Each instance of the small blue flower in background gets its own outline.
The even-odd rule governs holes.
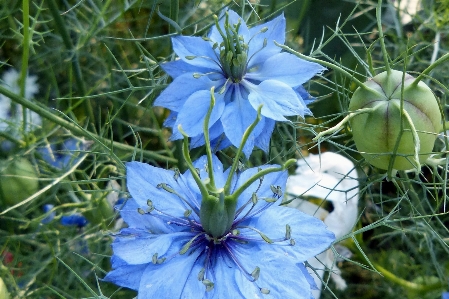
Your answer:
[[[239,148],[242,135],[256,117],[258,107],[263,104],[261,120],[246,143],[243,152],[248,157],[255,146],[267,152],[275,121],[286,121],[286,116],[303,116],[311,113],[307,106],[313,99],[301,85],[326,69],[320,65],[303,60],[289,53],[281,52],[281,48],[275,45],[274,40],[282,45],[285,41],[286,20],[282,15],[269,22],[250,28],[245,23],[234,11],[228,10],[212,28],[208,37],[177,36],[172,38],[173,49],[180,59],[160,65],[174,80],[157,98],[154,105],[170,109],[171,113],[164,125],[173,129],[172,140],[181,139],[182,135],[178,130],[178,124],[182,125],[183,130],[192,138],[191,147],[201,146],[205,142],[202,128],[205,116],[210,104],[210,90],[214,86],[216,102],[212,112],[209,125],[211,144],[218,150],[233,145]]]
[[[47,224],[51,222],[54,218],[56,215],[57,214],[53,211],[43,219],[41,221],[42,224]],[[45,204],[42,208],[44,213],[47,213],[54,208],[54,205],[50,204]]]
[[[280,206],[287,178],[287,171],[264,173],[263,177],[254,179],[262,171],[274,169],[276,165],[267,165],[248,169],[230,176],[230,169],[224,171],[221,163],[215,156],[211,156],[212,168],[204,156],[192,164],[202,182],[215,185],[217,193],[224,194],[229,181],[232,194],[239,194],[234,205],[214,205],[214,209],[218,207],[233,208],[232,214],[222,210],[204,214],[205,199],[194,175],[190,170],[183,174],[176,171],[160,169],[143,163],[133,162],[127,164],[127,184],[131,197],[120,210],[121,215],[128,226],[116,234],[113,243],[112,270],[106,276],[104,280],[138,291],[138,298],[299,298],[313,298],[311,291],[316,285],[304,265],[304,261],[326,250],[335,239],[334,234],[326,229],[322,221],[297,210]],[[231,214],[236,216],[223,220],[231,224],[222,232],[212,227]],[[216,199],[225,201],[230,198],[217,195]],[[209,174],[212,170],[213,180]]]
[[[88,142],[80,140],[74,138],[70,138],[59,144],[50,144],[44,147],[38,149],[38,151],[42,157],[43,160],[54,167],[58,169],[65,169],[76,163],[79,152],[88,149]]]
[[[60,223],[64,226],[76,226],[79,228],[86,226],[88,223],[88,221],[83,215],[79,214],[71,214],[73,215],[62,216],[60,220]]]
[[[442,295],[442,299],[449,299],[449,292],[444,292]]]

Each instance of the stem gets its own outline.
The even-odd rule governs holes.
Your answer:
[[[261,113],[262,105],[260,105],[257,110],[257,116],[253,123],[245,130],[241,143],[234,158],[234,160],[226,182],[224,188],[225,195],[229,195],[231,186],[232,178],[234,174],[235,173],[239,163],[239,159],[242,153],[244,146],[245,145],[247,140],[257,124],[258,124],[261,119]]]
[[[276,172],[283,171],[292,165],[296,163],[296,159],[288,159],[282,166],[274,168],[272,167],[264,169],[258,172],[244,183],[232,194],[232,198],[236,201],[243,191],[244,191],[253,183],[257,180],[266,175],[270,173]]]
[[[88,139],[95,140],[107,153],[111,154],[111,156],[124,170],[124,165],[120,159],[113,153],[113,149],[121,150],[131,152],[135,151],[140,154],[141,154],[147,158],[170,163],[177,163],[176,159],[168,157],[149,151],[140,149],[111,140],[95,134],[88,131],[79,126],[75,123],[66,120],[53,114],[51,112],[35,103],[28,100],[12,92],[0,85],[0,93],[5,95],[13,101],[37,113],[41,116],[67,129],[77,135],[82,136]]]
[[[424,70],[409,86],[408,88],[417,86],[420,81],[424,79],[424,77],[428,75],[433,69],[442,63],[449,59],[449,53],[447,53],[441,57]]]
[[[376,110],[377,107],[372,107],[370,108],[366,108],[360,109],[350,113],[345,117],[337,124],[335,126],[324,131],[319,133],[318,135],[313,138],[313,142],[318,140],[322,137],[326,135],[331,134],[341,129],[341,127],[353,117],[359,114],[366,113],[368,113]]]
[[[379,265],[375,263],[373,263],[373,264],[378,271],[386,278],[395,283],[407,289],[418,292],[427,292],[444,288],[446,284],[441,282],[425,285],[415,283],[408,281],[396,276],[396,275]]]
[[[47,0],[50,12],[56,24],[56,27],[60,34],[64,44],[67,49],[71,54],[72,58],[71,60],[74,71],[75,79],[77,86],[82,97],[87,95],[78,58],[76,50],[73,44],[64,22],[60,14],[55,0]],[[95,118],[92,109],[89,102],[83,98],[79,100],[84,103],[84,106],[89,117],[91,122],[94,122]]]
[[[204,133],[205,143],[206,152],[208,164],[207,166],[208,168],[208,172],[210,181],[209,183],[211,187],[215,190],[216,189],[214,177],[213,166],[212,157],[212,153],[210,144],[209,129],[209,122],[212,111],[215,105],[214,88],[213,86],[210,91],[211,95],[210,105],[204,121],[203,129]]]
[[[378,0],[378,4],[376,10],[377,23],[379,34],[380,43],[386,70],[388,75],[390,75],[391,71],[391,69],[389,63],[388,54],[386,48],[382,26],[381,18],[382,0]]]
[[[29,48],[30,35],[29,32],[29,0],[23,0],[22,11],[23,9],[23,42],[22,61],[20,77],[19,81],[20,89],[20,96],[25,98],[26,81],[28,70]],[[22,109],[22,124],[23,132],[26,132],[27,120],[27,113],[26,109]],[[27,139],[26,137],[25,142],[28,143]]]

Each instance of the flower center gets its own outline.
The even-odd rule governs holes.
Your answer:
[[[224,41],[219,45],[216,43],[213,47],[219,47],[220,54],[219,57],[222,68],[227,78],[231,80],[235,83],[237,83],[241,81],[246,70],[248,55],[248,46],[245,42],[242,36],[238,34],[239,29],[241,24],[240,19],[237,24],[229,24],[229,16],[226,12],[224,27],[224,31],[220,27],[217,20],[216,26]]]

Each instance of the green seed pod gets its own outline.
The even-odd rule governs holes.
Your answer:
[[[0,161],[0,201],[4,204],[12,206],[24,200],[38,191],[38,180],[36,171],[31,163],[25,159],[17,159],[13,161]]]
[[[0,299],[9,299],[10,297],[7,289],[5,284],[2,279],[1,277],[0,279]]]
[[[438,103],[433,93],[427,85],[421,81],[417,84],[413,84],[415,78],[405,73],[403,95],[403,109],[407,112],[402,115],[403,131],[401,135],[401,96],[403,73],[400,71],[392,70],[390,74],[383,72],[363,84],[371,89],[359,87],[354,93],[349,106],[350,112],[356,112],[360,109],[373,108],[372,111],[355,115],[350,121],[356,147],[370,164],[381,169],[388,169],[390,161],[394,157],[393,169],[400,170],[409,170],[415,168],[417,164],[414,159],[416,143],[413,134],[413,126],[419,138],[419,163],[424,162],[432,151],[437,133],[441,130],[442,119]],[[398,145],[396,155],[394,155],[397,141]]]

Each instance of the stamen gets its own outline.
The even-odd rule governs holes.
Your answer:
[[[182,248],[182,249],[178,252],[182,255],[186,253],[192,245],[195,240],[199,237],[205,234],[203,233],[205,232],[200,232],[187,242]]]
[[[211,291],[214,287],[214,283],[211,281],[207,279],[205,279],[201,282],[206,286],[206,291]]]
[[[258,233],[264,241],[270,244],[274,243],[273,242],[271,239],[262,232],[259,230],[253,227],[247,226],[242,226],[240,227],[247,228],[254,231]]]
[[[251,275],[254,279],[255,282],[259,277],[260,273],[260,268],[256,266],[256,267],[252,273],[251,274]]]
[[[260,292],[265,295],[268,295],[270,292],[270,290],[266,288],[260,288]]]

